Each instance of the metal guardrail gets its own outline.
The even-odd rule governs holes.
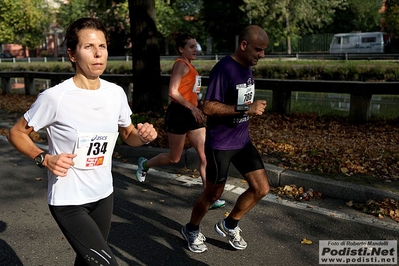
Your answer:
[[[399,95],[399,82],[367,82],[345,81],[306,80],[288,80],[266,79],[255,79],[256,90],[272,90],[272,111],[283,113],[289,113],[291,110],[291,98],[292,92],[300,91],[305,92],[328,92],[350,94],[350,109],[349,116],[352,121],[361,122],[365,122],[370,118],[371,100],[373,95]],[[54,86],[64,80],[73,76],[73,73],[60,73],[38,72],[25,71],[11,72],[4,72],[0,71],[1,88],[3,94],[9,94],[12,90],[11,80],[14,78],[24,78],[24,82],[25,94],[30,95],[38,94],[34,82],[35,79],[45,79],[50,80],[50,86]],[[128,95],[130,86],[133,81],[133,76],[125,74],[103,74],[101,77],[106,80],[113,82],[123,87]],[[161,85],[166,87],[169,83],[170,75],[161,75]],[[208,77],[202,76],[201,81],[203,86],[207,86],[209,81]]]
[[[271,59],[294,60],[399,60],[399,54],[394,54],[396,53],[390,54],[381,53],[371,54],[347,54],[343,53],[341,54],[319,53],[306,53],[284,54],[266,54],[265,59]],[[197,59],[208,60],[216,60],[221,58],[226,55],[207,55],[197,56]],[[162,57],[161,55],[161,59],[163,58],[167,59],[169,57]]]
[[[399,54],[387,54],[383,53],[375,54],[340,54],[318,53],[297,53],[295,54],[266,54],[266,59],[298,60],[399,60]],[[27,58],[0,58],[0,63],[21,63],[44,62],[67,62],[70,60],[66,57],[31,57]],[[213,60],[217,61],[223,57],[227,54],[212,54],[210,55],[198,55],[196,60]],[[109,56],[107,61],[132,61],[132,56]],[[172,56],[160,56],[160,60],[173,60],[178,56],[174,55]]]

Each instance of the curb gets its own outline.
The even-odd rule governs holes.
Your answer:
[[[363,185],[352,184],[352,183],[324,178],[320,176],[312,175],[304,173],[296,172],[290,170],[286,170],[280,174],[280,186],[284,185],[295,184],[318,191],[322,192],[323,195],[333,198],[341,199],[347,201],[351,200],[355,202],[365,202],[370,199],[378,200],[382,200],[386,198],[399,199],[399,193],[392,192]],[[265,165],[266,169],[271,165]]]

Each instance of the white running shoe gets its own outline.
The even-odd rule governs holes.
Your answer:
[[[224,207],[226,204],[225,200],[221,199],[216,200],[212,205],[211,203],[211,206],[209,208],[210,210],[222,207]]]
[[[242,231],[239,226],[233,229],[229,229],[225,227],[225,223],[224,218],[217,223],[215,224],[214,228],[216,232],[220,235],[224,237],[228,236],[230,245],[236,249],[242,250],[246,248],[247,244],[245,240],[241,237],[240,232]]]
[[[201,230],[192,231],[188,231],[184,225],[182,229],[181,228],[181,233],[184,239],[187,241],[189,250],[195,253],[201,253],[206,251],[207,247],[204,243],[206,240],[205,236],[199,231]]]
[[[146,158],[142,157],[141,156],[138,160],[138,167],[136,171],[136,179],[140,182],[144,182],[146,177],[147,172],[149,169],[144,167],[143,164],[148,161]]]

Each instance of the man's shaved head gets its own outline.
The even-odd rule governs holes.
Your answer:
[[[232,56],[232,58],[244,66],[253,66],[257,64],[259,59],[264,58],[265,54],[264,50],[268,47],[269,43],[269,38],[266,32],[260,27],[256,25],[250,25],[245,28],[239,35],[239,44],[235,52]]]
[[[248,26],[243,30],[239,36],[239,42],[243,41],[241,40],[245,40],[248,42],[250,42],[257,39],[264,41],[268,40],[269,38],[266,32],[260,27],[256,25],[251,25],[249,26]]]

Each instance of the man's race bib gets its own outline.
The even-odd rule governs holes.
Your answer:
[[[74,167],[80,169],[91,169],[105,166],[109,165],[112,159],[112,155],[119,132],[113,133],[78,133],[78,137],[75,144],[75,148],[74,153],[78,155],[74,159]]]
[[[196,80],[194,84],[192,92],[193,91],[195,93],[200,93],[201,87],[201,76],[197,75],[196,78]]]
[[[244,86],[237,86],[238,93],[237,104],[238,105],[249,104],[253,103],[255,92],[255,86],[253,83],[252,85]]]

